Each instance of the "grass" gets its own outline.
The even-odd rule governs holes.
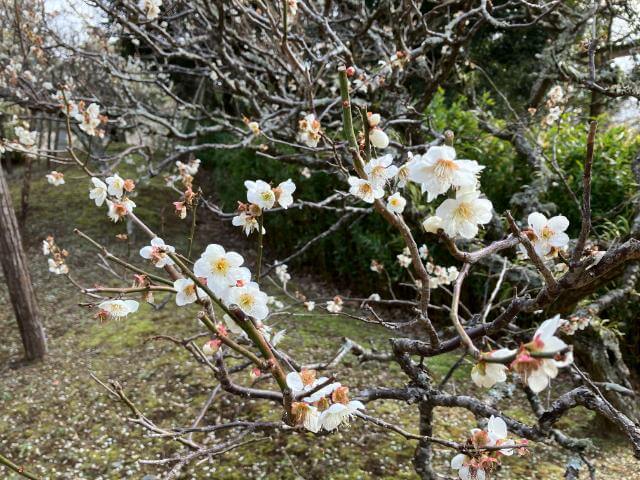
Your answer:
[[[46,323],[51,351],[45,363],[20,366],[21,347],[6,289],[0,288],[0,401],[0,452],[46,479],[159,479],[164,469],[139,463],[140,459],[159,459],[180,451],[175,443],[152,438],[128,421],[124,406],[114,401],[88,375],[119,381],[133,402],[152,420],[165,427],[190,425],[216,384],[212,377],[183,350],[167,342],[150,340],[154,335],[167,334],[181,339],[202,331],[195,319],[196,308],[175,309],[171,300],[163,310],[144,305],[136,315],[120,322],[98,323],[92,311],[77,305],[84,300],[63,278],[50,275],[39,251],[40,240],[50,233],[71,253],[69,263],[73,274],[82,284],[111,283],[108,274],[99,268],[95,252],[72,233],[75,226],[113,247],[113,252],[139,262],[136,251],[147,239],[134,237],[129,244],[115,241],[115,235],[126,231],[124,224],[109,224],[104,211],[88,203],[88,181],[69,172],[65,187],[50,188],[39,171],[33,186],[31,213],[24,235],[31,262],[32,275]],[[350,427],[330,436],[315,437],[309,434],[280,435],[191,467],[181,478],[376,479],[416,479],[411,462],[415,443],[356,421]],[[383,350],[387,345],[388,331],[339,316],[293,310],[295,315],[277,316],[270,322],[288,330],[281,346],[303,362],[329,358],[345,336]],[[169,207],[173,195],[157,181],[139,187],[138,212],[172,244],[184,248],[188,224],[175,219]],[[566,455],[551,445],[532,445],[530,458],[508,458],[496,479],[562,478]],[[360,363],[348,356],[338,369],[339,379],[354,391],[369,385],[400,386],[404,380],[396,364]],[[599,466],[599,479],[640,478],[626,446],[616,437],[599,436],[595,439],[597,450],[589,453]],[[225,394],[218,396],[204,418],[207,424],[235,418],[278,418],[280,413],[264,402],[242,402]],[[435,435],[461,441],[475,424],[474,417],[462,409],[436,409]],[[369,404],[369,412],[416,432],[417,407],[391,402]],[[205,219],[196,239],[196,253],[209,241],[232,245],[243,239],[211,219]],[[572,435],[593,435],[595,423],[587,411],[576,410],[560,424]],[[456,352],[426,361],[426,366],[439,379],[457,359]],[[470,365],[464,364],[449,383],[449,390],[478,392],[468,386]],[[507,414],[531,422],[531,415],[518,406],[523,399],[516,395],[500,403]],[[436,447],[435,466],[441,472],[450,473],[446,465],[452,453]],[[0,478],[12,480],[19,477],[0,468]],[[238,383],[250,383],[246,372],[235,376]],[[309,285],[293,284],[291,288],[304,290]],[[207,438],[194,437],[207,444]]]

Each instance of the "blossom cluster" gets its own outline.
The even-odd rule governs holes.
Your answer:
[[[38,131],[31,131],[21,126],[14,127],[15,139],[10,141],[5,139],[0,144],[0,153],[4,153],[5,149],[23,153],[32,156],[35,154],[38,147],[37,143],[38,141]]]
[[[100,113],[100,106],[96,103],[91,103],[87,106],[83,100],[75,102],[69,98],[69,93],[59,90],[52,97],[59,102],[64,113],[69,117],[79,122],[79,128],[90,136],[97,136],[101,138],[105,135],[104,129],[99,127],[107,123],[108,118]]]
[[[329,378],[325,377],[316,378],[316,371],[304,369],[300,372],[290,372],[286,378],[287,385],[291,390],[294,398],[301,400],[292,403],[292,413],[294,421],[297,425],[301,425],[309,431],[316,433],[323,429],[329,431],[334,430],[343,424],[348,423],[358,410],[364,410],[364,405],[358,400],[349,400],[348,388],[337,382],[331,382]]]
[[[113,222],[117,222],[133,211],[136,205],[126,194],[133,192],[135,188],[135,182],[131,179],[122,179],[117,173],[106,178],[104,182],[97,177],[91,177],[92,187],[89,192],[89,198],[95,202],[96,206],[100,207],[106,202],[108,209],[108,216]]]
[[[503,418],[491,416],[487,423],[487,429],[471,429],[471,435],[467,441],[465,446],[468,453],[460,453],[453,457],[450,463],[451,468],[458,471],[458,477],[462,480],[485,480],[490,473],[499,465],[501,456],[510,456],[517,452],[523,456],[526,452],[527,440],[522,440],[517,442],[508,438],[508,430]]]
[[[570,365],[573,360],[573,355],[566,343],[554,334],[564,322],[558,314],[556,316],[543,322],[536,331],[531,341],[521,345],[518,350],[503,348],[480,354],[481,358],[472,369],[471,377],[475,384],[481,387],[489,388],[497,383],[505,381],[509,370],[519,374],[523,380],[534,393],[538,393],[548,387],[551,379],[555,378],[558,374],[558,369]],[[510,363],[509,367],[504,363]]]
[[[48,268],[50,272],[59,275],[63,275],[69,273],[69,269],[65,259],[68,257],[69,253],[64,249],[59,248],[56,243],[53,236],[49,236],[44,240],[42,242],[42,249],[43,255],[48,257]]]
[[[247,203],[239,202],[238,211],[238,215],[234,216],[232,220],[232,225],[241,227],[247,236],[260,228],[259,218],[262,214],[264,210],[272,209],[276,204],[285,209],[289,208],[293,203],[293,193],[296,189],[296,186],[292,180],[288,179],[274,188],[268,183],[262,180],[252,181],[248,180],[244,182],[247,189]],[[261,233],[265,235],[266,231],[262,225]]]

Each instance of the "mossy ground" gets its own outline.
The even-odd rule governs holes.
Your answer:
[[[162,334],[183,338],[202,332],[191,308],[175,309],[171,303],[159,311],[147,305],[125,321],[100,323],[92,317],[94,312],[77,304],[86,301],[64,278],[50,275],[38,248],[42,238],[53,233],[59,245],[71,251],[69,262],[72,274],[83,285],[111,282],[109,275],[99,268],[95,252],[72,233],[75,227],[112,246],[112,252],[138,261],[136,251],[146,239],[138,237],[133,245],[115,241],[115,234],[126,232],[123,224],[109,224],[104,211],[88,203],[86,179],[69,171],[65,187],[48,187],[40,170],[34,180],[30,216],[24,230],[33,279],[48,330],[50,353],[45,363],[20,365],[21,347],[6,289],[0,285],[0,435],[0,452],[46,479],[84,479],[161,478],[162,468],[137,462],[141,459],[160,459],[180,450],[177,444],[151,437],[127,421],[127,411],[90,378],[90,372],[104,380],[117,379],[138,408],[159,425],[167,427],[191,425],[216,382],[186,351],[170,343],[149,338]],[[190,479],[218,478],[339,479],[415,478],[411,462],[415,443],[357,421],[348,428],[330,436],[280,435],[236,450],[199,465],[192,465],[181,478]],[[389,332],[342,317],[296,311],[296,315],[282,316],[273,321],[288,331],[282,346],[304,362],[329,358],[345,336],[384,349]],[[589,453],[599,467],[599,479],[639,478],[637,465],[620,439],[594,430],[592,418],[587,411],[577,410],[560,423],[570,435],[595,435],[596,450]],[[174,218],[170,205],[172,193],[157,182],[139,188],[137,212],[175,246],[185,247],[188,225]],[[562,478],[566,455],[553,446],[533,444],[530,457],[508,459],[496,479]],[[405,381],[395,365],[359,364],[348,356],[336,374],[355,391],[369,385],[393,386]],[[218,396],[204,419],[207,424],[233,418],[278,418],[279,412],[266,402],[240,402],[225,394]],[[436,409],[435,435],[461,441],[475,422],[467,411]],[[415,406],[377,402],[367,407],[375,414],[415,432],[417,413]],[[240,236],[210,219],[203,218],[195,250],[212,241],[229,245],[240,240]],[[426,362],[436,377],[444,375],[457,358],[455,353]],[[508,398],[500,405],[509,415],[532,421],[526,411],[518,407],[522,398]],[[457,371],[447,388],[452,391],[468,390],[468,364]],[[436,448],[435,467],[446,474],[451,452]],[[14,479],[19,477],[0,468],[0,478]],[[235,381],[249,383],[247,374],[239,374]],[[196,435],[198,441],[211,441]]]

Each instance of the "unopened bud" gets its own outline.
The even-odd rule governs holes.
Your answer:
[[[352,66],[351,66],[347,68],[346,71],[347,76],[350,77],[354,75],[356,71],[354,67]]]

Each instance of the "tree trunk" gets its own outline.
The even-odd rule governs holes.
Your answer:
[[[0,164],[0,260],[21,336],[27,360],[42,359],[47,352],[46,337],[31,280],[16,217],[13,208],[9,188],[3,170]]]

